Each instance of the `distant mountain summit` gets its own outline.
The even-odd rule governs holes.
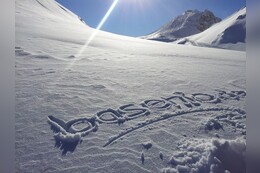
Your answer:
[[[215,16],[212,12],[208,10],[204,10],[203,12],[196,10],[187,10],[181,15],[176,17],[171,21],[156,31],[149,35],[141,37],[141,38],[145,39],[162,41],[167,42],[176,41],[174,40],[192,35],[197,34],[207,29],[212,26],[212,25],[221,21],[221,19]]]
[[[246,7],[244,7],[222,21],[206,30],[198,34],[177,40],[175,43],[182,44],[207,47],[216,47],[220,48],[237,50],[244,51],[246,50]]]

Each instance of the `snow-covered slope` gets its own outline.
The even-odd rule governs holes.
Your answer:
[[[218,24],[216,24],[203,32],[196,35],[185,38],[177,41],[177,43],[182,44],[189,44],[201,46],[217,47],[222,48],[238,50],[245,50],[246,46],[246,8],[243,8]]]
[[[33,25],[37,25],[37,21],[38,23],[41,22],[39,21],[52,19],[53,24],[55,24],[55,22],[64,22],[74,24],[85,24],[85,22],[79,17],[55,1],[51,1],[33,0],[35,1],[27,0],[17,0],[16,3],[16,13],[20,15],[16,15],[17,20],[16,24],[19,26],[23,24],[20,23],[27,22],[33,22]],[[26,20],[27,21],[20,21],[20,19]],[[36,16],[34,17],[31,16]]]
[[[209,172],[218,173],[227,170],[231,172],[245,172],[244,162],[246,125],[245,98],[246,94],[245,89],[245,52],[172,44],[122,36],[100,31],[87,47],[83,46],[96,31],[83,23],[77,16],[67,10],[63,10],[54,0],[16,0],[16,45],[15,49],[16,57],[15,69],[16,79],[15,83],[16,91],[15,140],[16,172],[23,173],[31,172],[36,173],[48,172],[63,173],[79,172],[102,173],[115,173],[122,172],[126,173],[177,172]]]
[[[199,33],[207,29],[214,24],[219,22],[222,20],[221,19],[215,16],[211,11],[207,10],[201,12],[197,10],[186,10],[182,15],[178,16],[168,23],[150,35],[141,37],[142,38],[151,40],[155,40],[168,42],[175,41],[176,39],[185,37]]]

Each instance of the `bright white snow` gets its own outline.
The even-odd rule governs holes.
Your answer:
[[[245,52],[211,48],[207,48],[170,44],[122,36],[100,31],[90,44],[82,53],[80,57],[75,57],[94,31],[77,16],[52,0],[16,0],[16,7],[16,123],[16,172],[89,172],[94,173],[137,172],[141,173],[171,171],[193,169],[203,169],[195,164],[202,163],[214,171],[216,166],[223,170],[231,171],[239,168],[226,166],[227,162],[226,157],[233,157],[235,152],[243,160],[246,115],[245,110]],[[189,157],[193,157],[191,166],[187,165]],[[183,162],[169,162],[181,158]],[[176,159],[178,153],[183,155]],[[240,163],[240,159],[233,162]]]

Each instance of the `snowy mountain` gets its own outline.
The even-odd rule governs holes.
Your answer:
[[[167,42],[175,41],[176,39],[185,37],[199,33],[207,29],[216,23],[220,22],[222,20],[221,19],[215,16],[211,11],[207,10],[203,11],[203,12],[196,10],[186,10],[182,15],[178,16],[168,23],[150,35],[141,37],[141,38],[151,40],[155,40]]]
[[[32,17],[28,16],[27,20],[30,19],[38,19],[38,21],[43,20],[47,20],[51,18],[56,20],[57,21],[80,23],[86,23],[81,18],[70,11],[55,1],[51,1],[33,0],[35,1],[27,0],[17,0],[16,2],[16,6],[17,10],[15,11],[20,15],[17,15],[19,21],[20,17],[20,16],[27,17],[22,15],[35,15],[35,17]],[[35,22],[37,21],[33,21],[31,22]]]
[[[214,47],[229,49],[240,50],[245,51],[246,47],[246,8],[242,8],[242,9],[232,15],[219,23],[216,24],[203,32],[180,40],[176,41],[176,43],[181,44],[187,44],[199,46]]]
[[[15,172],[24,173],[30,172],[37,173],[71,173],[78,172],[101,173],[163,173],[170,172],[219,173],[226,172],[245,173],[246,125],[245,99],[246,95],[246,53],[241,51],[173,44],[123,36],[96,30],[83,23],[79,17],[53,0],[16,0],[15,45]]]

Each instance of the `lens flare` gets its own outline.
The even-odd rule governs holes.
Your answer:
[[[69,68],[77,61],[81,59],[81,56],[82,54],[92,41],[96,36],[108,18],[120,0],[114,0],[113,4],[112,4],[107,12],[97,27],[91,35],[86,42],[79,51],[76,55],[75,58],[70,64],[68,68]]]

